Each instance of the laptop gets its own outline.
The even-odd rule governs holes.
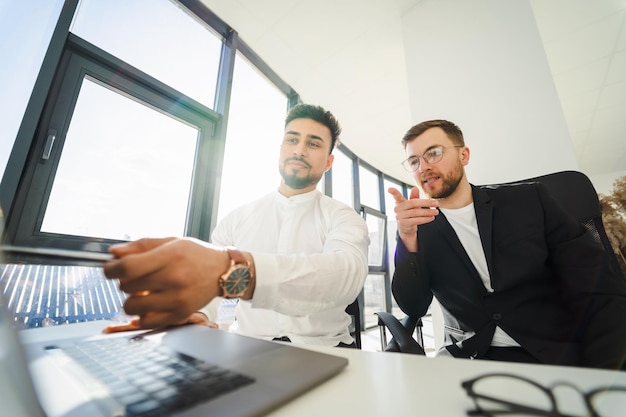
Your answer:
[[[4,297],[4,288],[0,285],[0,409],[0,415],[19,417],[150,416],[177,416],[184,417],[205,416],[238,417],[263,415],[339,373],[348,363],[348,359],[295,347],[291,345],[261,340],[202,326],[189,325],[158,331],[144,331],[103,335],[101,329],[112,322],[95,321],[16,331]],[[131,382],[136,385],[147,384],[144,393],[125,392]],[[126,347],[133,350],[113,359],[107,356],[122,352]],[[109,386],[111,378],[116,379],[117,385]],[[184,378],[177,374],[181,369],[186,372]],[[163,404],[155,407],[153,402],[162,400]],[[148,393],[151,398],[134,397]],[[131,370],[139,361],[139,371]],[[168,385],[173,381],[188,385]]]
[[[85,250],[76,250],[48,247],[38,247],[20,246],[4,244],[0,246],[0,250],[3,254],[4,258],[7,262],[19,263],[42,264],[48,265],[51,264],[80,266],[98,266],[114,257],[110,253]]]

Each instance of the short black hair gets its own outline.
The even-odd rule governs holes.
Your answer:
[[[288,113],[285,122],[285,126],[295,119],[304,118],[313,120],[329,128],[331,135],[331,144],[329,153],[332,153],[333,150],[341,132],[341,128],[336,118],[331,112],[326,110],[321,106],[305,104],[296,104]]]

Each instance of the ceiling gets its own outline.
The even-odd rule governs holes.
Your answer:
[[[626,0],[531,0],[532,6],[560,100],[580,169],[591,176],[619,172],[626,175]]]
[[[205,4],[237,31],[242,39],[252,47],[279,75],[299,93],[305,102],[323,105],[336,114],[343,127],[343,143],[358,156],[383,172],[410,183],[412,179],[399,165],[404,156],[399,141],[406,129],[417,121],[411,120],[402,32],[402,16],[425,0],[320,0],[314,1],[258,0],[202,0]],[[626,0],[529,0],[540,34],[580,170],[591,176],[607,176],[611,178],[626,174],[626,17]]]

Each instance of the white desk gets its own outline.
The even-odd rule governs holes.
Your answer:
[[[526,377],[547,386],[558,380],[566,380],[576,385],[582,390],[587,391],[599,386],[616,385],[626,387],[626,372],[610,371],[558,366],[532,365],[476,360],[445,358],[428,358],[417,355],[381,352],[369,352],[337,348],[317,348],[316,350],[348,358],[350,363],[342,373],[320,386],[271,413],[270,417],[303,417],[358,416],[362,417],[399,416],[424,416],[443,417],[464,416],[466,410],[473,408],[473,403],[459,383],[485,373],[496,372],[506,372]],[[559,388],[556,393],[560,411],[575,413],[584,407],[582,400],[573,389]],[[615,416],[626,416],[626,397],[616,411]]]
[[[465,411],[473,407],[473,403],[461,387],[460,382],[486,373],[506,372],[524,376],[547,386],[559,380],[566,380],[587,391],[600,386],[615,385],[626,387],[626,372],[611,371],[577,368],[444,358],[431,358],[415,355],[380,352],[369,352],[352,349],[334,348],[310,348],[318,351],[348,358],[350,363],[341,373],[321,385],[270,413],[268,417],[339,417],[422,416],[443,417],[466,416]],[[560,411],[574,414],[582,408],[582,399],[574,390],[558,388],[556,395],[560,403]],[[22,338],[31,342],[41,339],[49,341],[64,327],[22,331]],[[93,322],[71,327],[76,337],[96,334],[108,322]],[[626,397],[618,406],[615,416],[626,416]]]

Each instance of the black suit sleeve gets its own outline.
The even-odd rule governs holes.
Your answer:
[[[409,252],[401,239],[397,237],[397,242],[396,251],[394,259],[395,263],[395,270],[392,283],[392,291],[398,305],[406,314],[412,317],[421,317],[425,315],[431,303],[433,296],[430,287],[430,283],[426,269],[421,259],[420,253],[413,253]]]

